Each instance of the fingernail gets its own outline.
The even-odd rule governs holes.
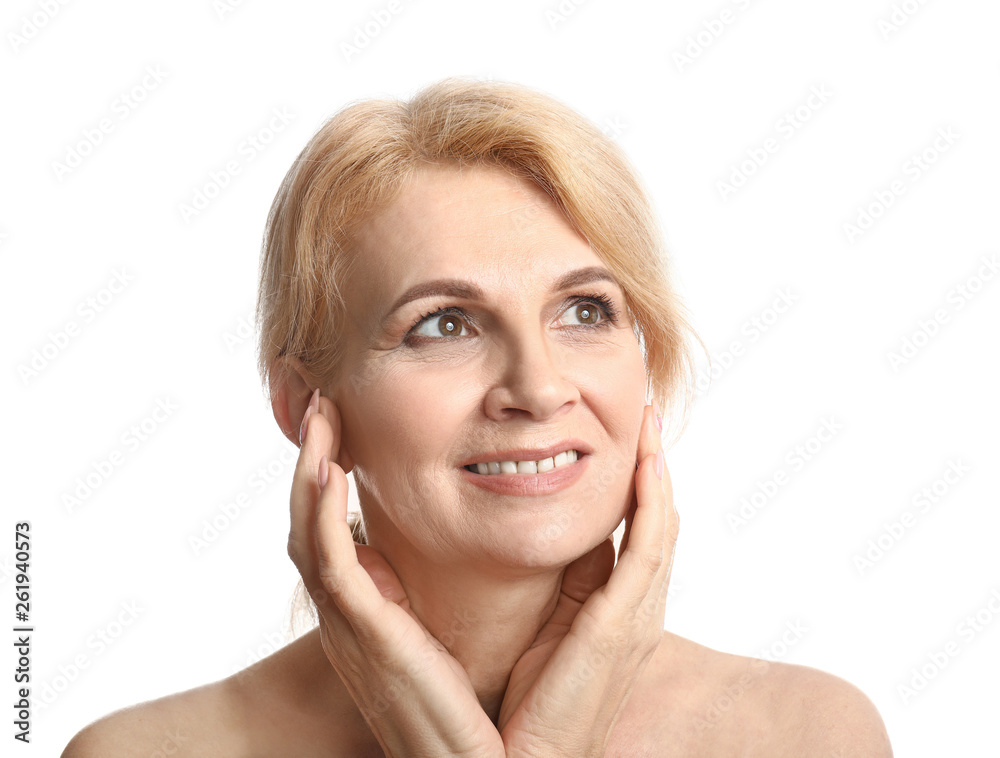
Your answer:
[[[300,425],[299,438],[300,446],[303,444],[305,439],[308,419],[311,414],[319,411],[319,397],[320,391],[318,387],[314,390]]]
[[[658,478],[662,480],[663,470],[664,463],[663,458],[662,450],[658,450],[656,458],[655,470]]]
[[[318,475],[319,481],[319,486],[321,490],[325,487],[328,477],[328,463],[327,456],[323,455],[320,462]]]
[[[300,426],[299,437],[300,447],[304,442],[306,433],[308,417],[314,412],[311,402],[307,407]]]
[[[657,402],[655,398],[653,400],[653,407],[656,421],[659,431],[663,432],[662,416]]]

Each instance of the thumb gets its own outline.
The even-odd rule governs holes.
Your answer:
[[[358,562],[370,576],[377,589],[384,598],[396,604],[401,604],[407,599],[402,586],[396,574],[383,556],[374,549],[366,545],[355,544],[356,553]]]
[[[569,565],[564,575],[562,586],[562,593],[578,603],[583,603],[597,589],[607,583],[613,570],[615,553],[612,538],[609,537],[589,552]]]
[[[540,636],[546,639],[558,630],[568,630],[580,608],[595,590],[606,584],[612,572],[614,563],[614,550],[613,539],[609,537],[589,552],[569,565],[565,571],[558,601],[550,619]]]

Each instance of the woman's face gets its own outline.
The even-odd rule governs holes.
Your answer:
[[[425,167],[405,186],[397,200],[365,225],[358,238],[357,262],[345,294],[348,306],[344,380],[329,391],[341,412],[343,443],[351,458],[371,543],[389,556],[400,549],[444,563],[489,561],[493,566],[526,568],[564,565],[605,539],[621,521],[630,503],[646,381],[641,351],[625,313],[623,293],[603,263],[540,188],[495,168]],[[496,473],[490,462],[521,461],[519,470],[528,471],[540,459],[542,473]],[[477,473],[481,462],[489,473]]]

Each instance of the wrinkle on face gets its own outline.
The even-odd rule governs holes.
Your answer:
[[[416,550],[429,554],[513,562],[530,560],[531,541],[557,523],[567,525],[565,539],[552,546],[552,561],[610,534],[626,509],[633,469],[620,463],[634,460],[646,386],[644,364],[619,286],[599,281],[560,294],[547,291],[548,283],[577,268],[605,265],[541,189],[500,169],[431,167],[416,172],[393,203],[365,224],[357,238],[358,261],[348,292],[349,306],[357,316],[345,336],[345,375],[351,378],[336,388],[345,437],[355,463],[355,475],[367,521],[383,519]],[[473,452],[531,445],[578,436],[595,447],[583,479],[569,490],[538,498],[505,499],[462,481],[455,463]],[[459,307],[476,318],[475,336],[440,339],[413,347],[402,342],[412,320],[443,306]],[[552,326],[567,296],[594,291],[612,298],[619,312],[619,322],[603,330],[584,325]],[[448,276],[473,282],[487,294],[483,303],[440,296],[407,304],[381,328],[382,318],[399,296],[415,284]]]

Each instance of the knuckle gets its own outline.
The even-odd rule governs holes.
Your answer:
[[[641,565],[646,571],[655,574],[661,566],[663,561],[663,556],[662,552],[643,551],[638,557]]]
[[[679,535],[679,524],[674,524],[667,527],[666,532],[666,536],[669,543],[677,542],[676,541]]]
[[[658,604],[658,598],[647,595],[641,604],[636,614],[636,619],[641,622],[646,622],[655,615]]]
[[[338,573],[321,566],[318,572],[318,576],[325,596],[338,600],[344,597],[346,586],[346,582],[343,576]]]
[[[668,519],[665,528],[665,536],[668,541],[668,543],[676,541],[679,535],[680,523],[676,511],[672,519]]]
[[[323,586],[315,586],[308,590],[309,595],[318,608],[324,608],[330,598],[329,595]]]

